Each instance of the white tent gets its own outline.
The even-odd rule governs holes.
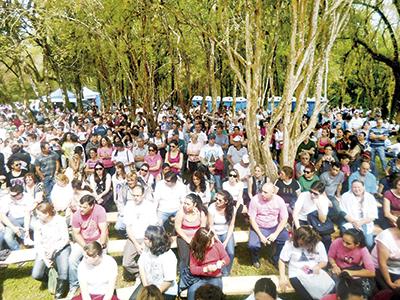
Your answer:
[[[95,99],[100,96],[100,93],[89,89],[90,88],[85,87],[84,86],[82,90],[83,96],[84,101],[86,99]]]
[[[50,96],[51,102],[56,103],[64,102],[62,89],[59,88],[51,93]],[[70,102],[72,103],[76,103],[76,98],[74,94],[70,91],[67,91],[68,97]],[[43,95],[43,100],[46,101],[46,97],[44,96]]]

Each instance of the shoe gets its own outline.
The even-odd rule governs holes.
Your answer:
[[[255,267],[257,269],[261,268],[260,267],[260,263],[258,261],[253,263],[253,267]]]
[[[78,289],[78,287],[76,286],[72,286],[74,287],[70,287],[68,294],[65,299],[66,300],[72,300],[72,299],[75,295]]]
[[[65,296],[68,290],[68,282],[67,280],[57,279],[57,281],[55,293],[55,299],[63,299]]]

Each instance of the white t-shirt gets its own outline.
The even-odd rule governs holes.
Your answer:
[[[232,196],[234,201],[238,201],[238,199],[242,199],[243,189],[243,183],[241,182],[236,183],[238,184],[232,185],[228,182],[230,181],[225,181],[222,186],[224,191],[225,190],[228,191],[231,195]]]
[[[226,219],[225,214],[220,214],[217,210],[214,202],[209,206],[208,211],[208,212],[213,218],[213,222],[214,222],[213,226],[216,234],[219,235],[221,235],[227,233],[229,228],[229,224],[228,224]]]
[[[317,210],[317,206],[311,198],[310,192],[304,192],[299,195],[299,196],[296,202],[295,201],[295,206],[294,210],[300,209],[299,212],[299,220],[306,221],[307,221],[307,215],[312,212],[316,210]],[[319,201],[320,199],[323,214],[326,215],[328,214],[329,206],[329,200],[325,196],[321,195]]]
[[[88,290],[89,294],[105,295],[110,282],[115,282],[118,274],[118,267],[116,261],[110,256],[106,254],[103,254],[101,263],[95,266],[87,264],[85,259],[82,260],[78,267],[78,279],[80,284],[85,281],[88,286]]]
[[[391,231],[395,229],[386,229],[376,236],[375,241],[379,242],[385,246],[389,252],[389,257],[387,263],[388,271],[393,274],[400,274],[400,240],[396,240],[394,236]],[[375,268],[379,268],[377,248],[376,244],[371,253]]]
[[[154,200],[158,207],[158,211],[168,213],[172,213],[177,212],[186,196],[186,187],[182,182],[178,180],[175,185],[176,186],[170,187],[166,184],[163,179],[162,181],[158,182],[155,189],[154,196]]]
[[[172,250],[168,250],[168,251],[158,256],[153,255],[146,247],[138,261],[138,266],[144,268],[146,277],[148,284],[153,284],[160,288],[161,284],[165,281],[172,281],[172,285],[165,292],[165,294],[172,295],[177,295],[177,285],[176,281],[177,271],[177,259],[175,255]]]
[[[124,217],[124,222],[126,226],[131,228],[133,232],[134,237],[139,240],[144,239],[144,235],[146,230],[149,225],[157,225],[157,218],[156,211],[154,205],[150,202],[144,199],[138,206],[134,201],[128,201],[125,206],[123,215]]]
[[[74,191],[70,183],[69,183],[64,187],[63,187],[57,184],[55,184],[51,192],[50,197],[52,203],[56,211],[64,211],[69,207],[72,202],[74,198]]]
[[[251,175],[250,167],[244,167],[240,164],[242,163],[236,163],[233,168],[237,170],[239,173],[240,180],[242,181],[243,185],[244,188],[248,188],[248,179]]]
[[[26,214],[34,209],[34,201],[33,197],[26,193],[25,192],[21,200],[13,200],[10,195],[7,195],[2,198],[0,202],[0,211],[5,215],[7,215],[15,219],[21,218],[25,217]]]
[[[327,254],[324,246],[322,242],[318,242],[315,249],[315,253],[312,253],[302,248],[295,248],[292,241],[286,241],[286,242],[281,252],[280,257],[281,260],[289,263],[288,272],[289,270],[289,278],[297,277],[300,272],[304,272],[302,268],[307,268],[311,269],[321,262],[328,262]]]

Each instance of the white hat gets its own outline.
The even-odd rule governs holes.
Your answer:
[[[243,154],[242,161],[243,163],[247,164],[251,161],[249,161],[249,156],[250,155],[246,154],[244,156]]]
[[[238,135],[234,137],[233,140],[235,142],[240,142],[241,140],[241,136]]]

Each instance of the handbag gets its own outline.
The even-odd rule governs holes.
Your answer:
[[[48,289],[50,293],[54,295],[56,291],[57,284],[58,274],[55,268],[54,267],[50,267],[48,274]]]
[[[335,231],[333,222],[327,217],[325,222],[323,223],[319,220],[318,213],[318,211],[313,211],[307,215],[307,220],[310,225],[321,235],[329,235],[333,233]]]
[[[178,287],[179,291],[178,290],[178,295],[180,295],[181,291],[188,289],[189,287],[198,282],[198,281],[202,278],[198,276],[194,276],[190,271],[189,267],[186,266],[181,270]]]
[[[321,269],[318,274],[312,273],[313,274],[308,274],[304,272],[300,272],[297,277],[303,286],[313,299],[320,299],[331,292],[335,288],[335,284],[334,280],[330,277],[328,273]]]

